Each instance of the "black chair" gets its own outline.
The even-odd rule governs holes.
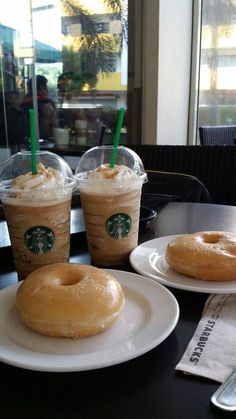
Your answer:
[[[203,126],[199,127],[200,144],[203,145],[235,145],[236,143],[236,125],[224,125],[220,126]]]
[[[212,199],[210,193],[202,182],[197,178],[195,176],[179,173],[160,171],[150,170],[146,170],[147,174],[148,180],[143,186],[142,194],[143,196],[143,202],[146,201],[147,206],[147,199],[155,198],[157,202],[160,201],[160,204],[166,197],[166,201],[195,202],[212,203]]]
[[[149,144],[145,145],[130,145],[128,147],[133,149],[140,157],[146,170],[151,170],[173,172],[195,176],[205,185],[211,196],[214,203],[219,204],[232,205],[236,206],[236,145],[230,146],[192,145],[188,146],[184,145],[153,145]]]

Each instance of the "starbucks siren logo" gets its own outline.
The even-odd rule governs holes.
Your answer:
[[[129,215],[124,213],[119,213],[113,215],[107,219],[106,224],[106,229],[108,233],[112,238],[117,239],[121,239],[128,236],[131,229],[132,221]]]
[[[26,231],[24,237],[24,241],[27,248],[32,252],[36,254],[43,254],[48,252],[53,246],[55,242],[55,235],[53,231],[47,227],[43,226],[34,226]]]

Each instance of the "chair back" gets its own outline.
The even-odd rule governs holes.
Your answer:
[[[209,192],[214,203],[229,205],[236,205],[236,146],[232,145],[225,146],[197,145],[188,146],[184,145],[152,145],[129,145],[140,157],[146,170],[165,171],[192,175],[198,178],[205,186]]]
[[[172,201],[193,202],[198,202],[211,203],[212,201],[210,194],[204,184],[196,177],[191,175],[180,173],[162,171],[150,170],[146,170],[148,179],[148,182],[143,185],[143,194],[158,194],[172,196]]]
[[[200,144],[203,145],[235,145],[236,143],[236,125],[224,125],[220,126],[203,126],[199,127]]]

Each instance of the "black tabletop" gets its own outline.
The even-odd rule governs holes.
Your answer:
[[[230,416],[211,405],[210,398],[220,384],[210,380],[186,375],[175,371],[175,367],[180,360],[198,324],[208,294],[185,291],[169,288],[179,302],[180,316],[177,326],[167,339],[158,346],[142,356],[117,365],[95,370],[80,372],[52,373],[27,370],[0,363],[1,388],[0,393],[0,417],[4,419],[72,419],[77,418],[134,419],[201,419],[226,418]],[[236,231],[236,207],[220,206],[211,204],[169,203],[148,226],[140,231],[140,242],[157,237],[201,230],[219,230]],[[82,213],[78,211],[78,229],[74,219],[73,223],[74,229],[71,238],[71,261],[90,263],[83,226]],[[12,261],[11,248],[2,246],[0,250],[1,265],[0,284],[1,288],[17,281]],[[125,269],[133,271],[128,265]]]

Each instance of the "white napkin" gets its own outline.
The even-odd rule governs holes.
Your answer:
[[[211,294],[207,300],[201,318],[194,335],[189,344],[181,360],[176,367],[176,370],[180,370],[187,373],[212,379],[220,383],[224,382],[236,367],[236,294]]]

